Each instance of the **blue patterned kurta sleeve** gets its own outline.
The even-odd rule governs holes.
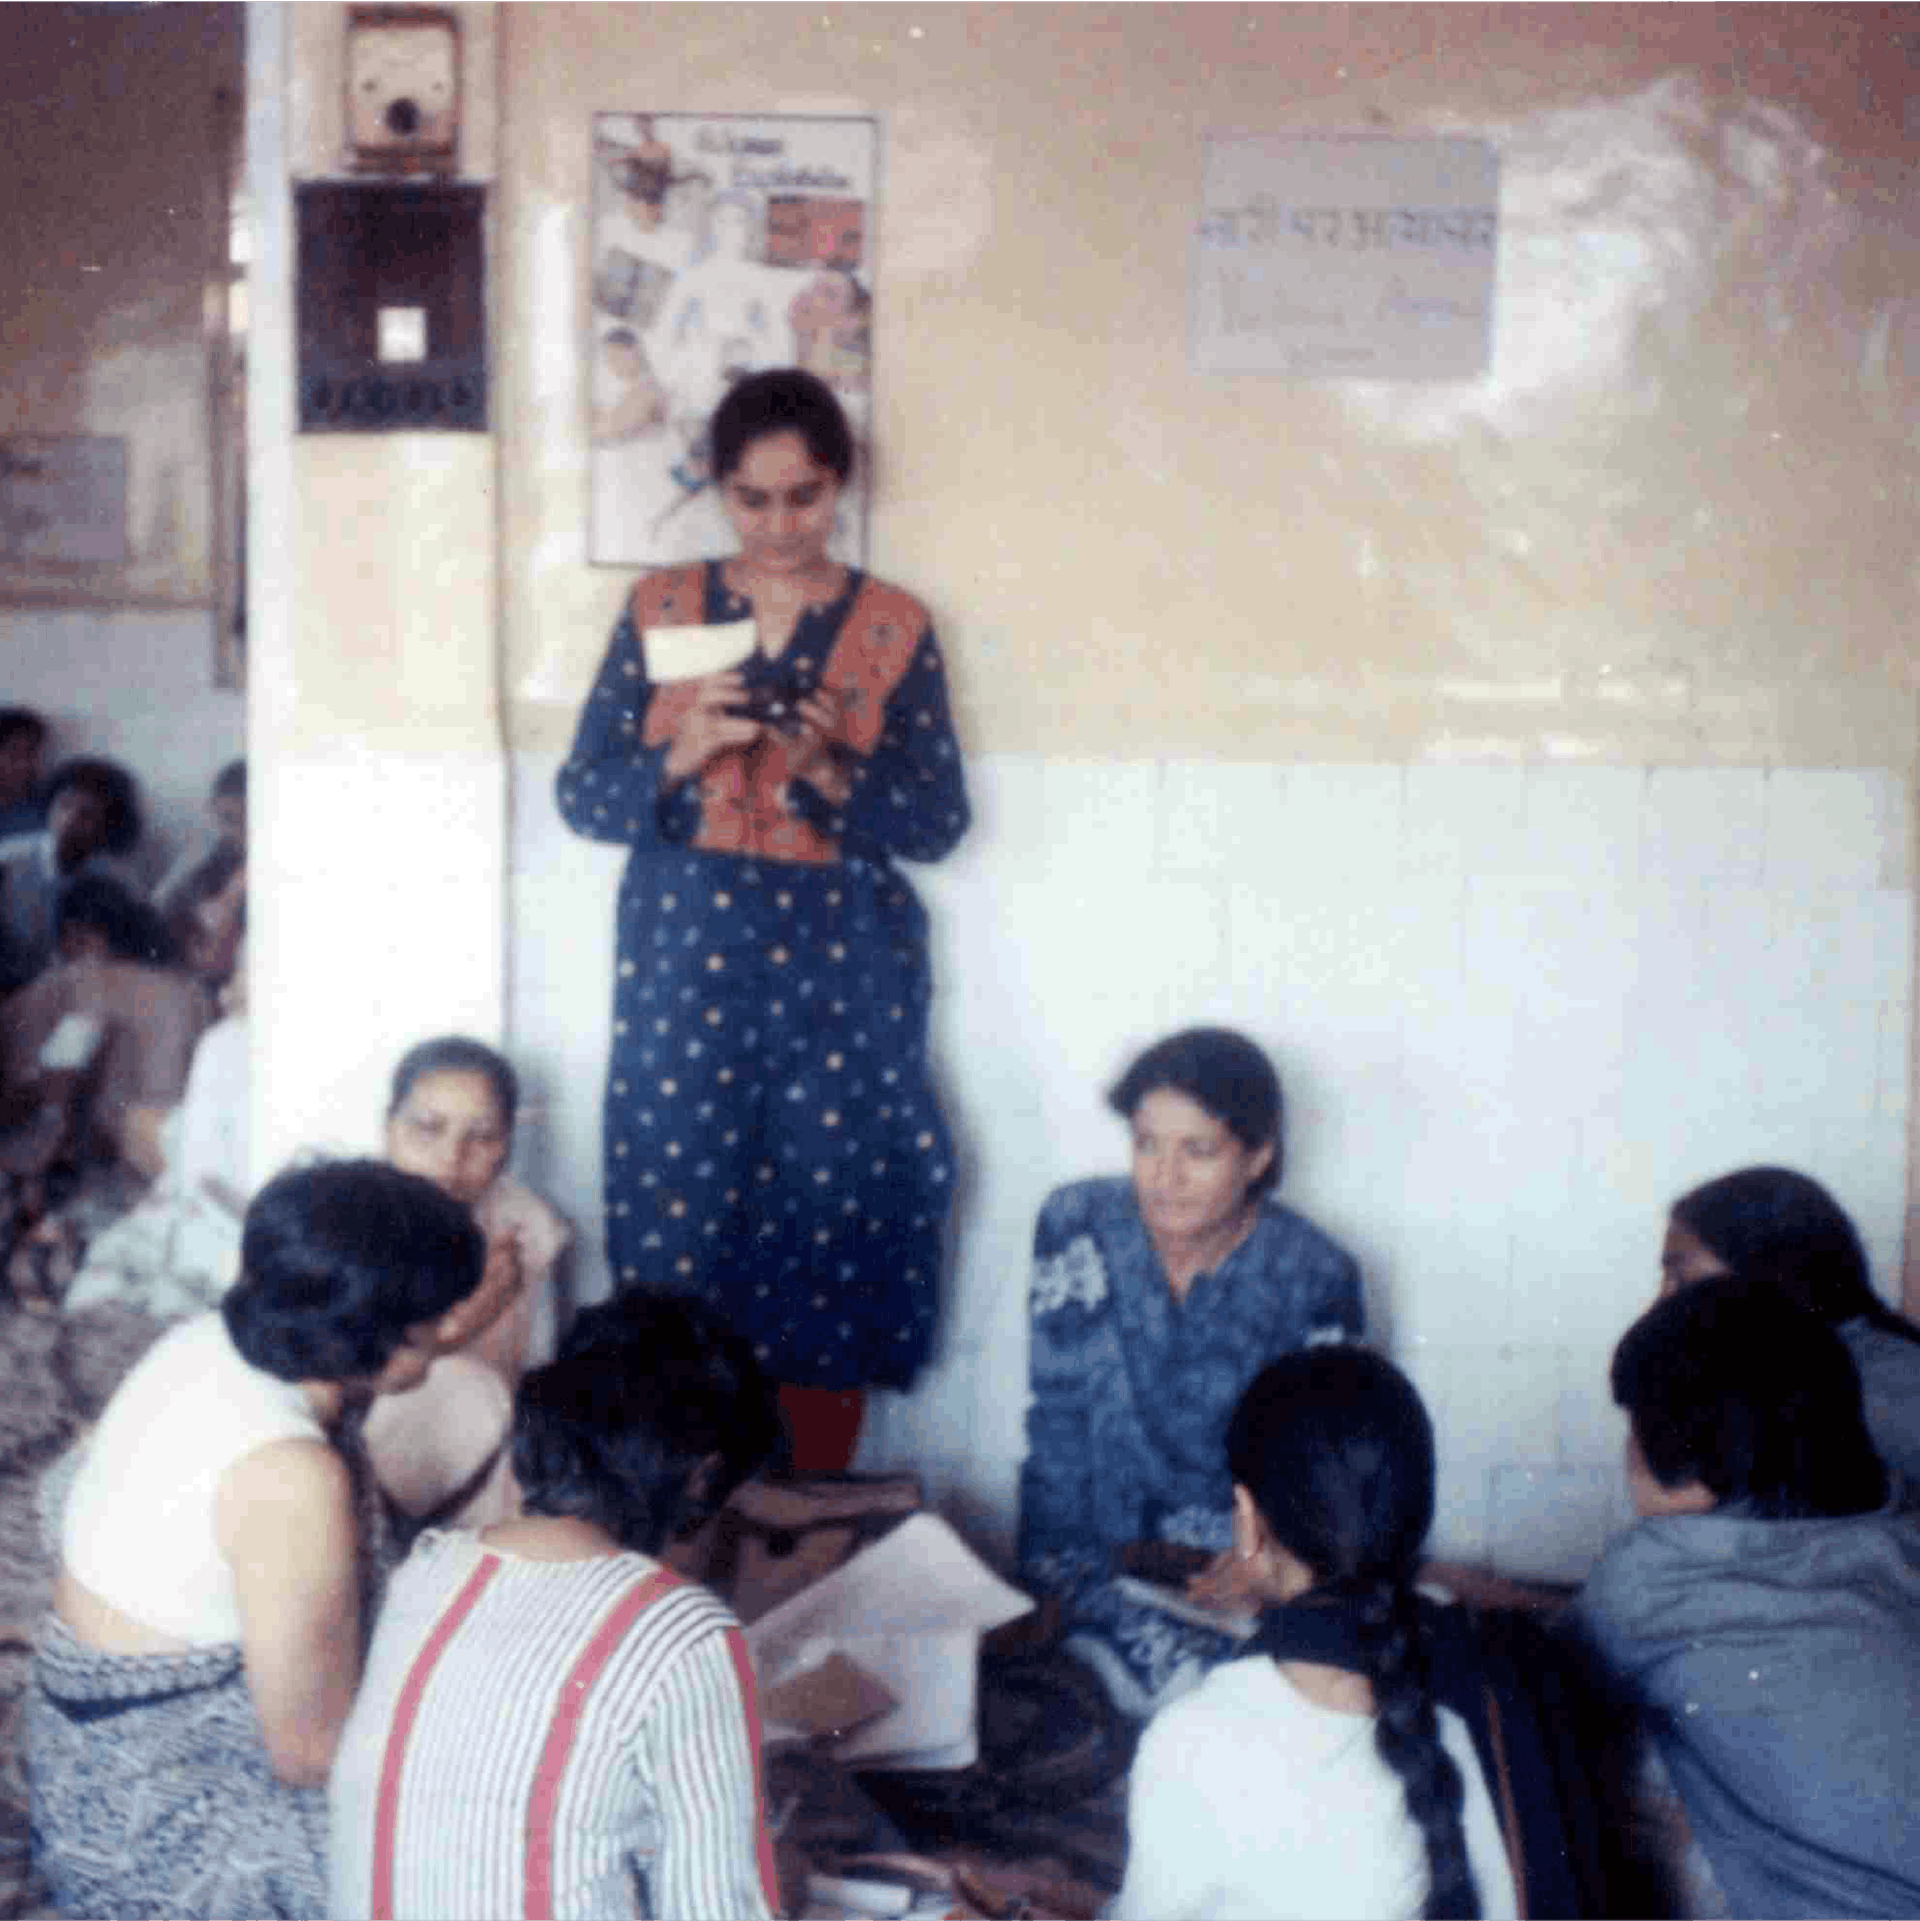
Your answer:
[[[663,792],[664,765],[670,746],[647,747],[640,733],[653,688],[647,676],[632,611],[621,613],[590,695],[584,703],[570,755],[557,775],[555,799],[568,826],[585,837],[641,848],[679,847],[691,838],[699,819],[698,783],[686,780]]]
[[[841,841],[847,850],[931,863],[949,854],[971,824],[961,759],[951,720],[946,682],[937,640],[930,626],[924,629],[909,665],[886,700],[882,732],[870,755],[842,755],[853,782],[845,805],[836,809],[805,781],[794,781],[794,809],[819,830]]]
[[[1071,1190],[1060,1190],[1044,1204],[1036,1226],[1029,1303],[1031,1398],[1026,1420],[1027,1450],[1021,1471],[1018,1559],[1023,1578],[1044,1591],[1062,1595],[1073,1613],[1073,1603],[1108,1578],[1110,1550],[1095,1531],[1094,1404],[1102,1385],[1101,1375],[1083,1365],[1084,1347],[1072,1334],[1085,1332],[1084,1322],[1104,1310],[1106,1289],[1098,1252],[1078,1217]],[[1063,1315],[1075,1324],[1071,1330],[1060,1326]]]
[[[1292,1212],[1270,1203],[1263,1212],[1262,1228],[1275,1231],[1269,1271],[1288,1275],[1291,1289],[1274,1331],[1284,1328],[1292,1346],[1307,1347],[1365,1338],[1364,1296],[1359,1267],[1351,1255]]]

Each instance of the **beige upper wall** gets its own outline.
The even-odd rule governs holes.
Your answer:
[[[499,355],[506,690],[517,745],[563,744],[625,580],[587,565],[584,375],[590,114],[605,109],[878,114],[884,159],[876,269],[876,490],[870,557],[935,608],[971,748],[1063,754],[1360,757],[1519,755],[1912,765],[1915,731],[1913,524],[1920,366],[1920,216],[1909,187],[1920,122],[1920,10],[1838,6],[504,6],[500,8]],[[1187,363],[1188,247],[1211,132],[1470,132],[1497,143],[1503,196],[1493,371],[1479,382],[1432,388],[1199,375]]]
[[[239,125],[242,66],[240,9],[229,6],[143,8],[61,5],[6,8],[0,146],[0,433],[120,437],[128,443],[127,562],[122,569],[10,563],[0,573],[0,598],[207,604],[216,596],[210,422],[212,361],[228,277],[227,184]]]

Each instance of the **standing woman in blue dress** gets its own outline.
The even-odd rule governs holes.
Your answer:
[[[608,1252],[616,1287],[695,1292],[730,1317],[782,1390],[800,1467],[835,1467],[850,1459],[867,1385],[905,1386],[927,1355],[952,1171],[951,1142],[929,1078],[926,914],[894,860],[935,861],[957,844],[970,819],[939,649],[925,608],[908,594],[830,556],[827,547],[855,449],[833,391],[810,374],[781,368],[743,378],[716,409],[710,431],[714,478],[739,551],[643,576],[619,619],[556,788],[560,811],[576,832],[631,847],[618,901],[613,1043],[604,1112]],[[664,679],[649,658],[648,630],[750,620],[755,646],[741,665],[694,679]]]

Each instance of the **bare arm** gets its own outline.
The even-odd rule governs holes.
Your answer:
[[[351,1484],[346,1464],[328,1444],[308,1438],[272,1442],[243,1458],[222,1477],[215,1508],[216,1539],[233,1572],[247,1681],[274,1771],[285,1782],[298,1786],[323,1784],[359,1678],[359,1606]]]

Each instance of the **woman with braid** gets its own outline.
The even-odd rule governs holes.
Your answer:
[[[1457,1637],[1440,1618],[1461,1613],[1417,1598],[1413,1581],[1435,1502],[1432,1426],[1414,1388],[1387,1360],[1353,1346],[1329,1346],[1292,1353],[1268,1366],[1244,1393],[1227,1428],[1227,1456],[1234,1484],[1234,1549],[1264,1610],[1251,1654],[1221,1666],[1147,1726],[1130,1784],[1128,1871],[1112,1912],[1124,1917],[1515,1916],[1515,1885],[1472,1732],[1440,1696]]]

